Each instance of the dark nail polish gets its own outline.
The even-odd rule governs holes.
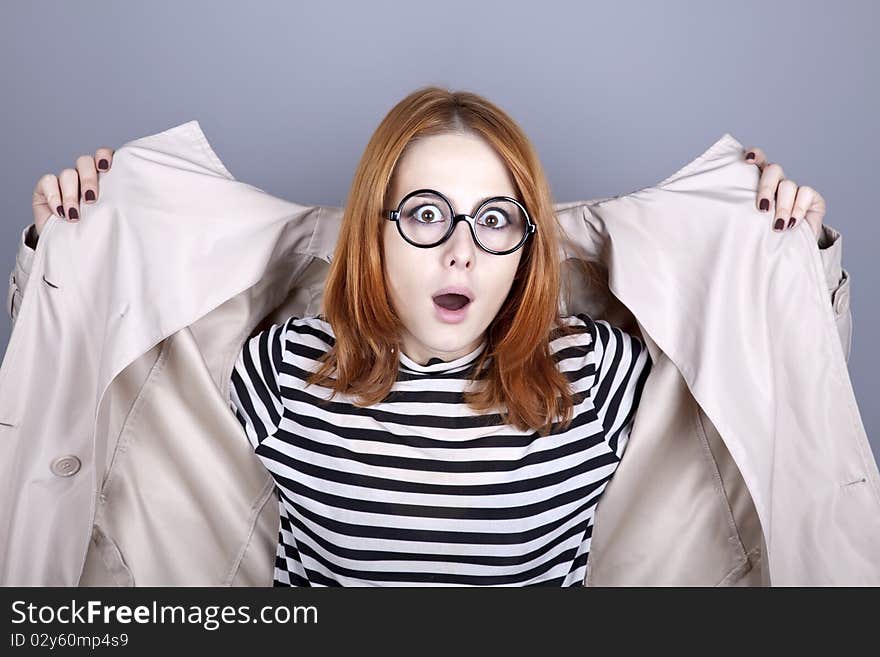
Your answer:
[[[78,213],[76,209],[72,207],[69,211],[69,218],[72,220],[76,220],[80,217],[78,217]]]
[[[760,200],[760,208],[763,212],[769,209],[769,200],[765,198]]]
[[[56,209],[56,214],[62,217],[65,217],[65,212],[64,214],[63,206],[59,205]]]
[[[791,217],[788,223],[788,224],[787,228],[791,228],[795,223],[795,221],[796,221],[794,217]]]
[[[108,169],[109,164],[107,160],[105,159],[101,159],[98,164],[98,168],[104,170]]]
[[[782,229],[785,224],[784,219],[780,218],[775,222],[774,229],[778,231]]]
[[[87,190],[85,193],[84,197],[86,201],[94,201],[95,199],[95,192],[92,190]]]
[[[746,159],[754,159],[755,157],[755,156],[754,152],[749,152],[746,157]]]

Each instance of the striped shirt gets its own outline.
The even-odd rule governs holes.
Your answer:
[[[293,317],[248,338],[233,370],[230,405],[256,454],[273,476],[281,516],[274,572],[274,586],[344,586],[583,585],[595,513],[601,495],[621,460],[651,362],[643,341],[606,322],[577,313],[564,321],[583,330],[572,336],[551,335],[551,354],[570,382],[575,396],[574,420],[566,431],[555,429],[545,437],[504,424],[497,413],[474,412],[462,398],[486,341],[468,355],[446,362],[434,357],[423,366],[399,352],[399,374],[389,396],[379,404],[359,409],[350,397],[339,394],[329,403],[330,388],[304,384],[320,357],[336,342],[330,324],[321,317]]]

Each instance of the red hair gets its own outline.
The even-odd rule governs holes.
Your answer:
[[[504,422],[521,430],[536,430],[543,436],[549,433],[555,418],[562,417],[564,430],[571,423],[574,401],[568,378],[559,370],[548,345],[553,337],[579,332],[562,322],[559,312],[562,228],[557,220],[549,185],[534,147],[519,126],[503,110],[477,94],[428,86],[409,94],[389,111],[372,135],[356,169],[344,211],[338,240],[325,284],[321,314],[334,330],[335,343],[306,382],[333,389],[331,399],[339,392],[354,397],[356,406],[370,406],[387,398],[399,372],[399,337],[404,326],[390,303],[383,271],[383,209],[390,207],[387,196],[396,164],[415,138],[452,132],[477,135],[491,145],[505,162],[515,182],[519,200],[523,202],[538,229],[525,244],[510,293],[487,329],[487,346],[478,359],[471,382],[474,387],[463,394],[467,404],[476,411],[498,412]],[[590,279],[598,275],[589,264],[586,273]]]

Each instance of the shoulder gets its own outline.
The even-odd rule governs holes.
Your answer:
[[[561,363],[576,357],[583,357],[592,351],[595,341],[595,331],[593,319],[583,313],[560,318],[560,325],[553,330],[550,337],[550,351],[556,361]]]
[[[335,337],[331,325],[321,316],[291,316],[282,322],[273,323],[252,334],[244,343],[238,358],[242,366],[249,360],[269,364],[276,370],[292,355],[303,355],[313,358],[331,348],[335,343]]]
[[[246,348],[253,350],[261,350],[266,354],[273,352],[274,367],[280,370],[284,364],[301,360],[313,361],[318,359],[335,344],[335,336],[331,326],[322,316],[290,316],[287,320],[274,324],[255,334],[248,340]]]
[[[611,325],[605,320],[598,320],[585,313],[578,313],[560,318],[560,326],[553,331],[550,342],[551,352],[559,354],[564,357],[568,357],[579,351],[584,355],[595,351],[597,346],[601,346],[602,334],[613,330],[620,331],[620,329]]]
[[[331,326],[321,314],[316,316],[291,317],[287,320],[285,330],[287,339],[303,343],[307,343],[316,347],[329,348],[335,344],[335,335]]]
[[[641,398],[652,364],[646,344],[639,336],[631,334],[605,320],[595,319],[584,313],[565,318],[567,324],[576,329],[576,333],[564,339],[575,343],[565,349],[580,349],[582,356],[571,356],[572,366],[560,365],[560,369],[565,372],[576,390],[584,391],[591,400],[589,412],[594,413],[601,424],[608,445],[619,460],[623,455]]]
[[[333,344],[334,338],[331,325],[319,316],[296,317],[291,315],[286,321],[274,323],[260,330],[247,339],[233,366],[229,396],[229,403],[238,420],[245,429],[252,445],[256,447],[268,436],[273,434],[279,426],[284,413],[285,384],[290,384],[299,372],[308,369],[304,366],[318,358]]]
[[[574,344],[596,348],[600,348],[614,339],[644,346],[644,342],[639,336],[630,334],[622,328],[602,319],[595,319],[586,313],[579,313],[561,318],[562,329],[556,329],[551,337],[551,345],[558,346],[568,346]]]
[[[551,342],[551,351],[563,370],[577,372],[579,378],[591,377],[594,383],[607,376],[614,378],[619,369],[623,367],[628,377],[638,374],[650,367],[650,360],[645,343],[639,336],[633,335],[603,319],[595,319],[584,312],[562,318],[562,328],[555,330]]]

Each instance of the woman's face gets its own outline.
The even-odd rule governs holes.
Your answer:
[[[395,222],[384,221],[384,271],[392,303],[405,327],[401,342],[403,353],[423,366],[434,356],[448,362],[475,350],[482,341],[486,330],[500,309],[510,290],[524,247],[510,254],[500,256],[488,253],[476,245],[466,222],[459,222],[447,241],[430,249],[419,248],[406,242],[399,233]],[[389,208],[396,208],[405,195],[417,189],[430,188],[441,192],[451,203],[456,214],[471,214],[483,200],[497,195],[517,198],[514,182],[503,161],[488,143],[475,136],[456,134],[431,135],[415,142],[399,161],[391,183]],[[433,296],[446,286],[465,286],[473,292],[473,301],[466,306],[463,321],[450,323],[440,317]]]

